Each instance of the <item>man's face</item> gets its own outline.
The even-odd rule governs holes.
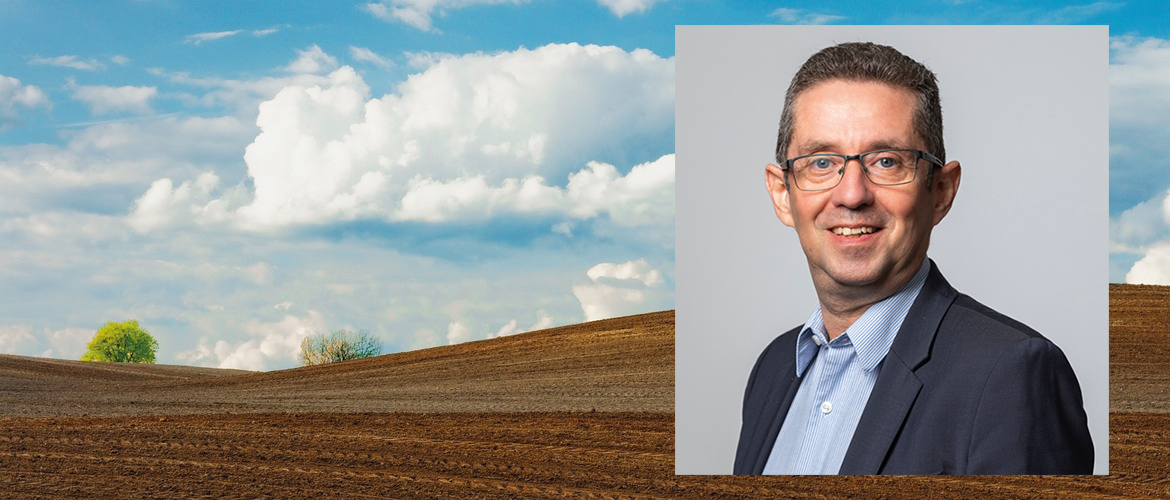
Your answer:
[[[818,291],[824,286],[849,287],[875,287],[893,292],[912,277],[925,257],[931,231],[949,209],[958,183],[958,164],[952,161],[936,179],[936,184],[953,180],[953,188],[944,184],[929,191],[925,183],[928,165],[922,161],[914,182],[895,186],[877,186],[866,178],[858,161],[852,159],[846,166],[844,176],[836,187],[825,191],[808,192],[797,189],[791,178],[785,188],[778,168],[769,165],[768,186],[781,221],[796,229]],[[874,82],[855,82],[832,80],[807,89],[794,102],[794,131],[787,154],[787,158],[816,153],[830,153],[852,155],[880,149],[926,149],[913,127],[914,95],[908,90]]]

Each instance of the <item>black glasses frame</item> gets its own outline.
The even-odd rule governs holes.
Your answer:
[[[924,159],[932,163],[935,168],[940,168],[944,165],[941,160],[931,154],[924,151],[912,149],[881,149],[862,153],[855,155],[845,155],[824,153],[798,156],[784,161],[784,172],[793,172],[792,179],[795,186],[802,191],[813,192],[828,190],[838,186],[849,161],[856,160],[861,163],[860,157],[876,153],[898,151],[912,152],[916,154],[914,175],[906,181],[892,184],[885,184],[877,182],[870,178],[868,169],[862,163],[861,168],[867,179],[876,185],[887,186],[894,186],[907,184],[914,181],[917,176],[917,161]],[[844,158],[841,169],[838,173],[837,181],[832,186],[818,189],[809,189],[801,188],[796,180],[793,168],[794,161],[810,157],[824,157],[824,156]]]

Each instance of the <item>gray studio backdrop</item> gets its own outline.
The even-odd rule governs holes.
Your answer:
[[[948,161],[957,160],[963,165],[961,184],[951,213],[934,229],[929,255],[955,288],[1043,333],[1065,351],[1081,384],[1096,454],[1094,473],[1107,474],[1108,454],[1108,190],[1108,31],[1106,26],[678,26],[676,32],[676,472],[680,474],[731,474],[740,424],[743,389],[758,354],[777,335],[804,322],[816,306],[815,294],[796,234],[777,219],[764,186],[764,166],[772,160],[784,93],[793,74],[812,53],[839,42],[870,41],[890,45],[931,68],[939,77]]]

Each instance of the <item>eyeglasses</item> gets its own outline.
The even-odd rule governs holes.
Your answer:
[[[801,156],[784,161],[785,170],[792,172],[792,178],[798,189],[805,191],[823,191],[837,186],[843,177],[846,165],[851,160],[857,159],[862,164],[862,170],[868,179],[876,185],[887,186],[899,185],[912,182],[916,176],[918,161],[924,159],[938,167],[942,167],[943,163],[936,157],[921,150],[895,149],[887,149],[868,152],[857,155],[819,154]]]

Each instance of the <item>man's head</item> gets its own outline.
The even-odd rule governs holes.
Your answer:
[[[860,159],[852,159],[830,172],[841,175],[839,184],[823,190],[807,190],[810,186],[793,182],[793,172],[769,164],[766,179],[778,217],[797,231],[819,293],[832,292],[882,298],[893,293],[912,277],[925,257],[931,230],[948,212],[959,184],[960,170],[957,161],[941,166],[924,159],[916,160],[914,181],[898,185],[877,185],[876,164],[866,173]],[[890,48],[869,44],[846,44],[826,49],[813,56],[797,73],[788,92],[782,120],[777,157],[781,163],[790,158],[813,154],[854,155],[886,149],[921,150],[943,159],[941,112],[934,75],[920,64]]]

